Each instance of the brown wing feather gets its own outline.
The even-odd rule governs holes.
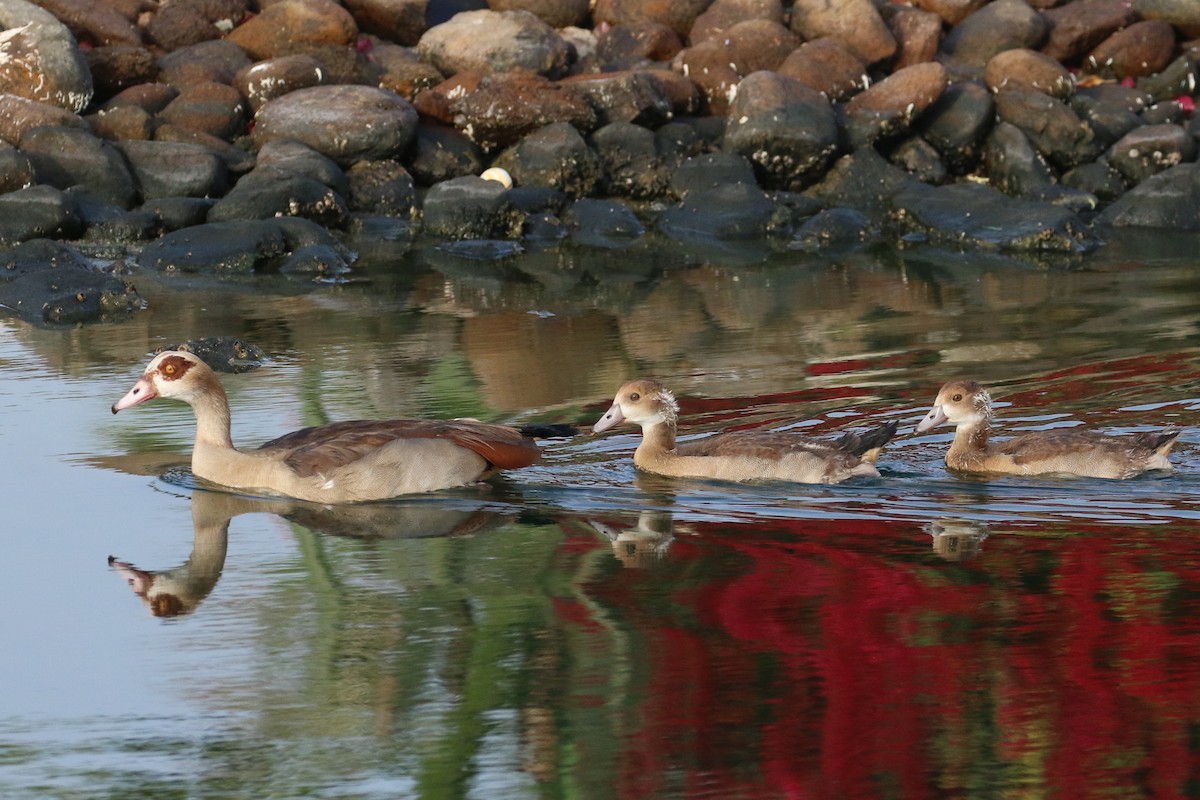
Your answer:
[[[342,422],[301,429],[264,443],[258,451],[289,451],[283,460],[300,477],[323,474],[361,458],[394,441],[415,438],[433,438],[446,439],[475,452],[499,469],[513,469],[534,463],[541,454],[536,443],[511,427],[470,421],[414,420],[362,420]]]
[[[1120,437],[1106,435],[1092,431],[1071,429],[1057,429],[1022,434],[997,445],[997,451],[1012,456],[1014,463],[1023,464],[1049,460],[1053,458],[1077,454],[1127,458],[1143,450],[1146,456],[1163,443],[1162,439],[1143,434],[1133,437]]]
[[[693,456],[745,457],[769,460],[776,460],[791,452],[807,452],[823,457],[839,452],[836,447],[788,433],[774,432],[737,431],[718,434],[704,439],[678,444],[677,451],[680,455]]]

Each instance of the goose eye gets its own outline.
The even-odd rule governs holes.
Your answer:
[[[635,392],[630,395],[629,399],[633,402],[638,402],[641,398],[640,393]]]
[[[177,368],[174,364],[168,363],[163,366],[163,370],[165,374],[170,375],[175,374]]]
[[[954,402],[960,402],[963,398],[962,394],[955,394],[952,398],[953,403]]]

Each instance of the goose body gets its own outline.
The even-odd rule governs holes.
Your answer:
[[[976,381],[951,381],[942,387],[926,417],[917,425],[917,432],[923,432],[944,424],[955,425],[955,437],[946,456],[946,464],[950,469],[964,472],[1027,475],[1063,474],[1116,479],[1129,478],[1150,470],[1172,470],[1168,455],[1181,431],[1173,430],[1127,436],[1114,436],[1077,428],[1027,432],[1001,442],[989,441],[994,413],[991,394]]]
[[[161,396],[189,403],[196,414],[197,428],[191,468],[196,476],[229,488],[325,503],[337,503],[379,500],[411,493],[426,492],[477,482],[501,470],[529,466],[541,456],[533,435],[569,435],[566,426],[523,429],[468,420],[393,420],[341,422],[298,430],[272,440],[253,450],[237,450],[232,443],[228,398],[216,374],[199,358],[187,352],[167,351],[155,356],[133,388],[112,406],[113,413]]]
[[[804,437],[793,433],[768,431],[735,431],[722,433],[700,440],[677,444],[678,406],[672,394],[659,381],[640,379],[621,385],[611,407],[592,429],[598,433],[627,421],[639,425],[644,433],[634,456],[634,465],[645,471],[668,476],[706,478],[733,481],[768,480],[830,484],[861,476],[879,476],[874,463],[883,447],[896,433],[896,422],[886,423],[862,434],[847,434],[837,441],[829,442]]]

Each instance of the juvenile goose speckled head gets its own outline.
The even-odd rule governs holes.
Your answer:
[[[942,387],[928,413],[917,426],[917,432],[923,432],[947,423],[957,426],[962,425],[976,425],[993,420],[994,413],[991,395],[983,386],[973,380],[949,382]]]
[[[627,421],[644,427],[676,421],[679,410],[678,404],[672,393],[659,382],[651,379],[638,379],[627,382],[620,387],[609,410],[593,425],[593,433],[599,433]]]

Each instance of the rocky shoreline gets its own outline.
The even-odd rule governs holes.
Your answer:
[[[1118,227],[1200,229],[1199,125],[1192,115],[1200,54],[1200,2],[1182,0],[490,0],[0,0],[0,246],[0,305],[37,322],[78,323],[136,311],[142,304],[131,281],[140,271],[238,273],[281,270],[334,281],[352,269],[357,244],[373,239],[433,237],[474,258],[501,258],[532,242],[614,247],[652,234],[674,241],[771,241],[773,246],[808,251],[862,241],[926,241],[987,251],[1086,253]]]

